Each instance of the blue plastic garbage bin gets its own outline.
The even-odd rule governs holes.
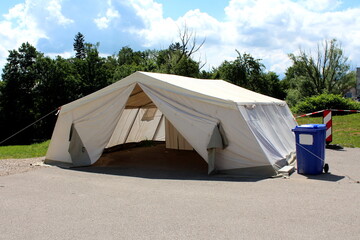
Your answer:
[[[324,124],[308,124],[297,126],[291,130],[295,133],[296,141],[296,146],[297,168],[297,172],[300,174],[306,174],[310,175],[321,174],[324,168],[325,154],[325,147],[326,125]]]

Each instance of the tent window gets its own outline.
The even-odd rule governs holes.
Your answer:
[[[146,109],[146,110],[141,120],[142,121],[150,121],[154,120],[155,115],[157,111],[157,108],[150,108]]]

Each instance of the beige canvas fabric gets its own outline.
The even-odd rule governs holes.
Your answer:
[[[165,120],[169,121],[178,132],[205,161],[209,163],[209,172],[218,171],[236,171],[243,172],[247,169],[256,175],[273,171],[286,164],[286,157],[295,151],[295,141],[291,129],[297,125],[286,103],[280,100],[256,93],[221,80],[203,80],[166,74],[137,72],[101,90],[63,106],[59,115],[47,154],[46,159],[56,161],[71,163],[75,162],[68,151],[70,128],[74,125],[92,164],[100,157],[104,148],[128,142],[137,142],[143,140],[165,140],[166,133]]]

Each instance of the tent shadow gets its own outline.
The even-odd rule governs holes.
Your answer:
[[[191,180],[218,181],[258,181],[266,178],[252,177],[242,177],[231,175],[216,174],[212,175],[208,175],[208,165],[196,151],[170,149],[166,148],[164,142],[159,142],[148,145],[138,144],[129,144],[105,151],[99,160],[92,166],[77,168],[70,168],[73,170],[104,174],[153,179]]]
[[[199,154],[194,151],[167,149],[164,142],[156,143],[146,146],[135,144],[129,144],[105,151],[98,161],[91,166],[83,167],[66,167],[65,169],[84,172],[122,176],[144,178],[150,179],[183,180],[220,181],[255,182],[270,178],[268,177],[248,176],[244,176],[216,173],[218,174],[208,175],[208,165]]]
[[[257,182],[262,180],[269,179],[269,177],[242,176],[233,175],[217,174],[209,175],[203,171],[190,171],[182,169],[147,169],[135,167],[107,167],[90,166],[86,167],[81,167],[63,168],[67,170],[83,172],[100,174],[104,174],[120,176],[142,178],[148,179],[167,180],[172,180],[213,181],[245,182]]]

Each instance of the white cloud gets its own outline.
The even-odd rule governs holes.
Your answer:
[[[96,24],[99,29],[106,29],[108,28],[110,23],[115,19],[116,19],[120,18],[120,14],[112,5],[110,0],[108,3],[109,6],[105,14],[105,16],[99,17],[94,19],[95,24]]]
[[[62,0],[50,0],[47,5],[46,10],[48,10],[49,14],[48,18],[50,19],[52,18],[56,20],[60,25],[66,25],[70,24],[74,22],[73,20],[65,17],[61,12],[62,8],[61,4]]]
[[[263,60],[269,70],[283,73],[291,63],[286,54],[296,52],[300,47],[304,49],[315,49],[317,44],[325,39],[330,39],[335,38],[343,43],[343,48],[350,58],[350,60],[360,62],[360,43],[356,40],[360,38],[360,8],[341,11],[334,11],[333,5],[339,5],[339,1],[322,1],[323,7],[310,5],[311,1],[302,1],[296,2],[288,0],[258,0],[254,1],[246,0],[231,0],[225,10],[226,16],[226,20],[222,22],[216,20],[210,25],[219,27],[215,27],[213,32],[208,31],[208,36],[221,36],[221,41],[214,43],[205,43],[204,49],[207,53],[207,58],[210,65],[217,66],[219,62],[217,52],[224,56],[229,55],[236,58],[235,48],[240,51],[249,53],[255,57]],[[184,15],[183,20],[192,19],[188,13]],[[212,51],[209,49],[220,49],[216,44],[221,45],[221,51],[217,50]],[[207,30],[204,24],[204,28],[197,28],[197,31]],[[205,19],[208,17],[199,14],[198,17]],[[230,57],[221,59],[223,60],[227,59],[234,59]],[[200,18],[196,21],[201,22]],[[324,12],[319,11],[329,10]]]
[[[181,29],[182,25],[186,24],[185,25],[193,30],[199,36],[204,37],[211,36],[215,37],[214,33],[222,31],[221,30],[221,22],[220,22],[206,13],[201,12],[198,8],[194,10],[189,11],[182,17],[181,17],[177,20],[177,24],[180,25],[180,29]],[[216,39],[221,39],[221,37],[217,35]]]
[[[192,9],[176,19],[168,17],[164,17],[162,4],[157,3],[157,0],[109,0],[105,1],[95,0],[86,3],[87,10],[80,13],[74,19],[83,23],[78,23],[64,15],[68,9],[64,4],[75,4],[75,9],[85,2],[60,0],[24,0],[24,4],[19,4],[10,9],[0,20],[0,65],[4,60],[9,49],[18,48],[21,43],[27,41],[36,46],[40,39],[50,39],[55,36],[51,32],[60,32],[65,29],[77,28],[82,29],[89,29],[87,18],[98,27],[91,30],[91,35],[98,37],[94,41],[104,42],[105,35],[97,34],[98,30],[107,29],[114,35],[106,35],[106,43],[111,46],[111,37],[115,35],[114,40],[120,37],[125,44],[135,42],[147,48],[167,48],[171,42],[179,41],[179,29],[183,30],[184,24],[195,33],[199,43],[204,37],[207,41],[195,57],[207,62],[207,69],[218,66],[223,60],[232,60],[237,57],[236,48],[242,53],[247,52],[257,58],[262,59],[268,69],[282,74],[290,64],[287,54],[296,52],[300,47],[304,49],[315,49],[317,44],[326,39],[336,38],[341,42],[346,54],[354,64],[360,64],[360,17],[360,8],[354,8],[343,10],[338,10],[342,1],[336,0],[229,0],[227,8],[217,10],[224,12],[225,16],[222,20],[218,19],[199,9]],[[117,51],[109,48],[108,52]]]
[[[342,3],[342,1],[336,0],[300,0],[298,4],[303,5],[308,9],[312,11],[320,11],[333,10],[340,6]]]
[[[43,25],[45,22],[49,23],[54,27],[57,25],[63,26],[74,22],[71,19],[64,17],[61,12],[61,4],[62,0],[53,0],[49,1],[45,0],[25,0],[24,3],[18,4],[9,9],[8,13],[3,15],[3,20],[0,20],[0,67],[1,69],[6,62],[6,57],[8,54],[8,50],[17,49],[22,43],[27,42],[35,46],[36,46],[40,39],[50,39]]]
[[[54,59],[55,58],[58,56],[59,56],[66,59],[69,58],[73,57],[75,54],[75,52],[73,51],[64,51],[66,52],[56,53],[47,53],[44,55]]]
[[[102,17],[94,19],[95,24],[96,24],[99,29],[106,29],[108,26],[109,22],[110,22],[108,18],[104,17]]]
[[[170,18],[163,18],[162,5],[152,0],[130,0],[128,4],[132,8],[134,9],[137,16],[141,19],[144,24],[144,28],[132,27],[127,30],[131,33],[138,36],[144,40],[142,45],[145,47],[149,47],[158,46],[164,44],[164,43],[169,44],[173,40],[176,35],[178,31],[176,21]]]
[[[293,1],[289,0],[230,0],[228,5],[224,10],[226,17],[224,21],[220,21],[197,9],[191,10],[178,19],[164,18],[162,14],[162,6],[152,0],[132,0],[131,3],[137,13],[143,20],[145,27],[141,29],[133,29],[133,33],[139,34],[144,41],[144,45],[148,47],[161,45],[166,46],[172,41],[178,40],[178,30],[184,23],[200,37],[206,37],[206,43],[199,53],[202,59],[206,58],[209,66],[218,66],[224,59],[232,60],[237,56],[235,49],[252,54],[256,58],[263,59],[269,71],[284,72],[291,63],[288,57],[288,53],[296,52],[300,47],[304,49],[315,49],[317,44],[325,39],[335,38],[342,42],[345,51],[353,61],[360,61],[360,44],[358,40],[360,36],[360,8],[341,11],[335,11],[342,1],[334,0],[322,0],[318,1],[306,0]]]
[[[163,20],[163,16],[162,5],[158,3],[153,0],[129,0],[129,4],[135,9],[137,15],[143,19],[145,24],[149,26],[154,22],[160,21]]]
[[[144,44],[145,46],[157,44],[162,41],[167,41],[173,39],[179,29],[175,20],[170,18],[164,18],[163,16],[162,5],[152,0],[130,0],[127,5],[134,9],[137,16],[142,22],[144,27],[131,26],[128,31],[132,33],[140,36],[146,40]]]
[[[0,21],[0,43],[0,69],[5,65],[8,54],[8,50],[16,49],[24,42],[28,42],[35,46],[40,38],[47,38],[45,32],[39,28],[36,21],[32,15],[28,13],[30,12],[29,2],[22,4],[18,4],[9,10],[7,14],[3,15],[4,20]]]
[[[0,22],[0,30],[1,48],[12,49],[19,46],[22,42],[28,42],[35,45],[40,38],[47,38],[46,33],[39,27],[35,18],[30,14],[29,15],[30,10],[29,5],[25,3],[26,4],[19,4],[10,9],[8,13],[4,15],[4,20]]]
[[[130,0],[131,6],[135,9],[137,16],[141,18],[144,24],[145,28],[131,28],[129,31],[133,34],[137,35],[144,40],[143,46],[148,47],[158,46],[167,47],[172,42],[179,41],[179,31],[184,30],[184,25],[191,31],[195,33],[197,38],[207,38],[208,36],[212,37],[216,36],[213,33],[219,31],[221,23],[206,13],[203,13],[197,9],[189,11],[183,16],[178,19],[163,18],[162,5],[152,0]],[[221,35],[214,38],[221,39]]]

